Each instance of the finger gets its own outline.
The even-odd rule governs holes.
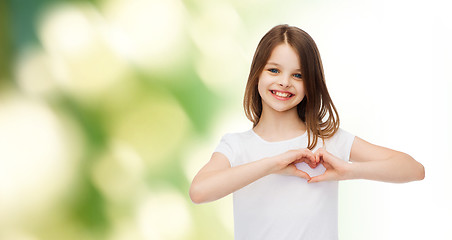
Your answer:
[[[308,181],[308,183],[312,183],[328,181],[333,180],[333,176],[328,172],[326,172],[321,175],[316,176],[311,178],[312,179]]]
[[[302,156],[300,156],[308,159],[312,161],[316,160],[315,159],[315,154],[311,151],[309,149],[303,148],[305,149],[301,149],[301,152]]]
[[[316,150],[314,154],[315,154],[316,158],[316,162],[318,163],[322,162],[324,153],[324,149],[322,148],[320,148]]]
[[[296,163],[300,163],[304,162],[308,164],[312,163],[312,161],[310,159],[306,158],[302,157],[304,158],[300,158],[292,162],[295,164]]]
[[[320,159],[320,162],[328,164],[328,165],[336,167],[342,164],[343,162],[343,161],[330,153],[323,149],[322,150],[318,149],[321,151],[316,152],[316,155],[318,155]]]
[[[324,149],[322,148],[320,148],[316,150],[314,154],[318,157],[323,156],[324,152]]]
[[[333,159],[332,160],[331,156],[325,149],[321,148],[316,151],[316,155],[318,158],[320,163],[321,162],[326,162],[331,163],[331,162]]]
[[[318,148],[314,153],[316,155],[318,155],[322,148]]]
[[[299,163],[303,163],[303,162],[307,164],[312,168],[316,168],[318,164],[319,163],[315,161],[315,156],[313,156],[313,159],[308,158],[304,157],[301,158],[296,160],[293,162],[294,164]]]
[[[314,169],[315,168],[318,166],[318,163],[314,162],[310,162],[309,165],[310,167]]]
[[[323,174],[318,176],[312,177],[309,181],[308,179],[308,183],[314,183],[323,181],[327,181],[327,179],[326,174]]]
[[[311,177],[305,172],[301,170],[297,169],[295,175],[296,173],[296,176],[303,178],[309,181],[311,180]]]
[[[310,150],[306,149],[306,151],[310,153],[308,158],[309,162],[305,162],[310,165],[311,168],[313,168],[317,167],[318,163],[318,161],[316,155],[312,152]]]
[[[316,155],[313,152],[306,148],[302,149],[300,149],[300,158],[295,161],[297,163],[304,162],[310,166],[312,168],[316,168],[319,163],[319,161],[320,160],[316,159]]]

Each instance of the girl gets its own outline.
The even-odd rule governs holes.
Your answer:
[[[338,238],[338,202],[338,181],[352,179],[365,179],[398,183],[424,179],[424,167],[407,154],[372,144],[339,128],[339,116],[327,90],[320,55],[313,39],[305,32],[299,28],[286,25],[280,25],[271,29],[261,40],[254,55],[245,92],[244,105],[246,115],[253,123],[253,128],[245,132],[224,135],[209,161],[194,178],[190,190],[190,197],[194,203],[202,203],[212,201],[233,193],[235,235],[235,239],[288,239],[329,240]]]

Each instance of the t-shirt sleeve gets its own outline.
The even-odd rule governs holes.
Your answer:
[[[214,152],[218,152],[221,153],[226,156],[229,161],[231,166],[235,166],[233,165],[234,159],[234,150],[233,146],[232,136],[231,134],[226,134],[221,138],[220,142],[215,149]]]
[[[333,138],[335,138],[334,143],[335,148],[342,160],[348,161],[350,160],[350,156],[351,150],[355,137],[355,135],[351,134],[351,133],[340,128],[339,129],[336,133]]]

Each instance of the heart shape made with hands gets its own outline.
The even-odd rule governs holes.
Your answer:
[[[322,162],[317,163],[317,165],[313,167],[309,165],[310,162],[307,158],[306,161],[296,163],[295,165],[297,169],[301,170],[307,173],[311,178],[314,177],[321,175],[324,173],[325,173],[326,169]],[[319,148],[316,149],[311,151],[315,154],[317,153],[317,151]]]
[[[312,183],[324,181],[335,181],[347,179],[346,175],[350,173],[350,165],[346,162],[330,153],[324,148],[319,148],[314,153],[307,149],[291,150],[282,154],[282,160],[285,160],[285,164],[290,163],[279,172],[282,174],[298,176],[308,180],[308,183]]]
[[[305,172],[305,174],[299,174],[303,176],[309,175],[308,183],[312,183],[326,181],[336,181],[343,180],[349,178],[348,174],[350,174],[350,165],[346,162],[330,153],[324,148],[318,148],[314,153],[316,161],[313,162],[312,159],[309,161],[300,161],[295,163],[295,168]],[[297,163],[300,163],[297,167]]]
[[[305,172],[312,178],[313,177],[321,175],[326,171],[326,169],[322,163],[319,163],[315,168],[311,168],[308,164],[304,162],[300,162],[295,164],[296,168]]]

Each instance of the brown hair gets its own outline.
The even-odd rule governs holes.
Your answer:
[[[304,31],[296,27],[285,25],[278,25],[267,32],[258,44],[251,66],[244,98],[244,108],[247,118],[253,122],[253,126],[257,125],[260,119],[262,112],[262,101],[258,91],[258,79],[264,68],[274,48],[283,43],[289,44],[297,53],[300,61],[302,78],[305,90],[305,98],[297,105],[298,114],[301,120],[306,123],[308,134],[308,149],[312,150],[316,146],[319,136],[322,140],[333,136],[339,128],[339,116],[328,92],[325,82],[323,68],[319,52],[313,39]]]

